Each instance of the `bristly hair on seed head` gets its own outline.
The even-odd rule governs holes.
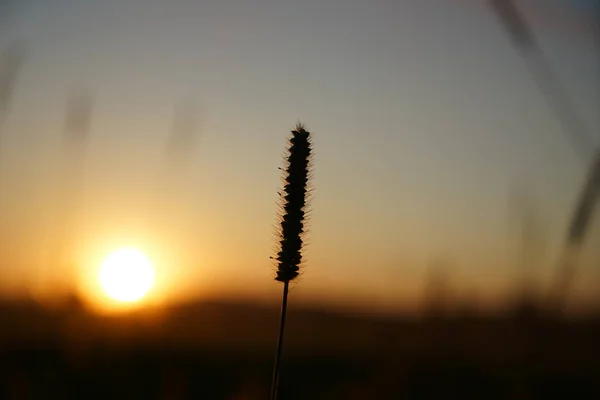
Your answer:
[[[306,214],[309,195],[309,180],[311,176],[311,157],[312,153],[310,132],[306,130],[303,124],[298,121],[289,140],[289,147],[287,153],[283,179],[284,185],[283,189],[280,193],[280,203],[281,209],[278,236],[278,252],[275,258],[277,262],[277,272],[275,280],[282,282],[289,282],[299,275],[302,259],[303,237],[305,233]]]

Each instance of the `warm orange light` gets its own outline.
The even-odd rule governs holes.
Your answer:
[[[141,252],[132,248],[124,248],[111,252],[103,262],[99,271],[98,278],[100,285],[107,296],[116,301],[128,303],[135,302],[141,299],[152,289],[155,279],[155,271],[149,259]]]

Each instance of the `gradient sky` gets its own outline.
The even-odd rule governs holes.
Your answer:
[[[551,271],[587,166],[577,157],[497,20],[479,0],[359,1],[329,0],[170,0],[31,0],[20,2],[10,26],[4,29],[0,45],[17,36],[26,39],[29,52],[3,133],[0,207],[3,280],[12,289],[26,287],[53,246],[57,180],[65,99],[69,93],[83,87],[93,91],[95,104],[86,171],[85,205],[79,225],[80,239],[72,244],[72,254],[84,276],[107,251],[117,246],[136,245],[152,255],[172,286],[162,291],[167,296],[229,292],[268,297],[279,294],[268,258],[271,251],[282,153],[288,131],[300,118],[315,135],[315,193],[306,268],[294,295],[307,298],[335,295],[340,302],[353,295],[374,306],[406,303],[418,298],[428,266],[438,258],[449,264],[453,288],[491,299],[515,282],[515,235],[508,204],[512,185],[524,181],[541,217],[546,248],[538,272],[541,280]],[[600,145],[600,96],[599,61],[591,29],[590,1],[522,0],[521,5],[553,66]],[[156,218],[150,218],[163,147],[171,126],[174,103],[191,96],[198,103],[201,130],[188,173],[177,178],[180,185],[162,189],[169,201]],[[588,246],[577,291],[586,299],[599,286],[598,253]],[[589,244],[600,238],[600,224],[596,218]]]

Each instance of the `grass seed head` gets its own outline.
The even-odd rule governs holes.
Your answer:
[[[298,123],[292,133],[287,154],[283,180],[284,186],[280,194],[280,200],[281,208],[278,237],[278,252],[275,258],[277,262],[277,269],[276,280],[282,282],[289,282],[299,275],[302,259],[303,237],[305,233],[306,212],[308,199],[309,182],[311,175],[311,156],[312,152],[310,132],[306,130],[302,124]]]

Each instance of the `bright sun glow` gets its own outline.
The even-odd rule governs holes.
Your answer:
[[[100,270],[98,278],[101,286],[105,293],[112,299],[123,302],[134,302],[144,297],[152,287],[154,283],[154,269],[148,258],[141,252],[135,249],[127,248],[117,250],[109,254],[102,264]]]

